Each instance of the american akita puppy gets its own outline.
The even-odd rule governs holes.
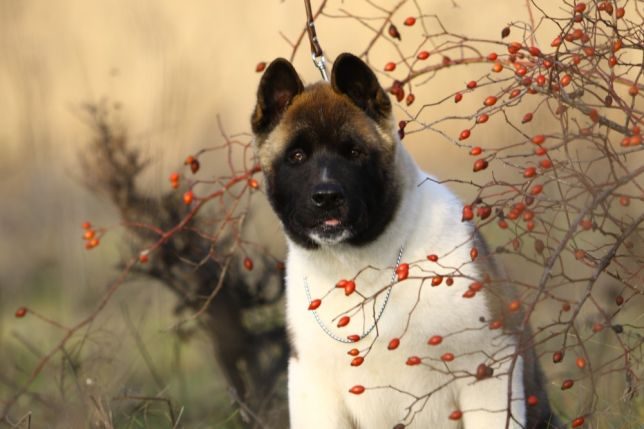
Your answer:
[[[512,289],[501,281],[474,229],[460,220],[461,204],[447,188],[428,180],[398,140],[389,98],[368,66],[357,57],[344,53],[334,62],[331,83],[321,82],[305,87],[290,62],[277,58],[266,70],[260,82],[252,124],[259,161],[266,178],[267,195],[286,232],[288,245],[287,268],[287,323],[293,350],[288,372],[290,424],[294,429],[394,428],[557,428],[549,406],[528,332],[519,332],[522,316]],[[482,255],[473,262],[469,251],[474,244]]]

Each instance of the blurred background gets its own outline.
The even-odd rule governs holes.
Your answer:
[[[78,156],[91,150],[92,129],[82,120],[84,106],[105,100],[117,106],[131,143],[150,162],[137,183],[146,194],[157,197],[168,190],[168,174],[181,167],[185,156],[221,142],[218,115],[227,133],[247,133],[260,74],[255,71],[257,63],[291,55],[293,49],[285,39],[296,40],[304,27],[304,7],[301,0],[231,1],[114,0],[106,2],[79,0],[0,0],[0,314],[0,401],[7,399],[30,374],[38,360],[60,341],[61,331],[34,318],[15,319],[14,311],[23,304],[69,327],[92,311],[107,285],[120,273],[119,265],[127,251],[128,233],[117,228],[105,236],[101,246],[89,252],[83,248],[81,223],[86,220],[105,227],[119,224],[119,214],[106,196],[88,190]],[[90,427],[115,406],[114,427],[167,427],[167,403],[108,398],[158,396],[170,397],[185,427],[239,427],[239,407],[232,403],[207,337],[198,330],[176,331],[175,297],[168,290],[147,279],[135,277],[128,281],[91,326],[91,352],[77,368],[57,354],[52,361],[55,371],[46,371],[17,403],[14,418],[32,413],[33,427]],[[489,2],[437,0],[417,2],[427,15],[438,14],[446,27],[476,38],[499,39],[500,30],[508,23],[529,20],[524,5],[508,0]],[[470,161],[463,163],[466,151],[426,133],[410,134],[404,141],[424,169],[437,176],[467,178],[471,175]],[[372,35],[353,20],[322,17],[318,22],[318,34],[329,60],[345,51],[361,53]],[[268,243],[278,257],[284,252],[280,229],[260,194],[254,203],[262,216],[245,231],[259,242]],[[457,90],[484,69],[461,67],[437,77],[421,90],[437,100]],[[83,374],[75,380],[94,402],[94,411],[87,411],[87,402],[65,399],[67,389],[59,389],[66,370]],[[318,80],[305,39],[293,62],[306,83]],[[343,9],[378,16],[367,2],[330,2],[326,12],[341,15]],[[386,44],[374,48],[368,60],[379,67],[388,61],[394,49]],[[405,16],[418,13],[411,2],[395,14],[400,29]],[[443,104],[439,113],[448,116],[469,105]],[[503,141],[508,130],[489,131],[485,139]],[[213,159],[206,172],[216,177],[220,160]],[[472,197],[473,189],[455,188],[464,197]],[[539,2],[557,11],[558,0]],[[396,115],[404,119],[410,112],[396,106]],[[389,8],[394,2],[380,1]]]

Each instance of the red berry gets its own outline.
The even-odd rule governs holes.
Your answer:
[[[565,379],[567,380],[564,380],[561,386],[561,390],[565,390],[569,389],[574,386],[574,381],[570,379]]]
[[[477,258],[479,253],[477,248],[475,247],[473,247],[470,251],[470,256],[472,261],[475,261]]]
[[[86,240],[90,240],[95,237],[95,231],[91,229],[89,229],[84,232],[83,237]]]
[[[256,66],[255,71],[259,73],[265,70],[266,67],[266,63],[264,62],[258,62]]]
[[[82,228],[86,230],[91,229],[92,226],[90,222],[86,221],[84,223],[83,221]]]
[[[492,68],[492,70],[496,73],[500,73],[504,68],[504,66],[499,62],[495,62]]]
[[[633,85],[629,87],[628,91],[629,95],[630,95],[634,97],[635,96],[639,93],[639,88],[635,85]]]
[[[349,389],[349,393],[356,394],[354,395],[359,395],[363,393],[365,391],[365,387],[361,385],[355,385]]]
[[[337,324],[338,327],[343,327],[349,324],[350,321],[350,317],[348,316],[342,316],[339,320]]]
[[[434,254],[431,254],[427,256],[427,259],[432,262],[437,262],[438,260],[438,256]]]
[[[483,159],[478,159],[474,162],[473,167],[473,172],[477,172],[485,169],[488,167],[488,163],[487,160]]]
[[[469,285],[469,290],[473,291],[474,292],[478,292],[483,289],[483,284],[480,282],[474,282]]]
[[[420,60],[426,60],[428,57],[429,59],[430,54],[428,51],[421,51],[417,54],[417,58]]]
[[[547,149],[542,146],[537,146],[535,149],[535,154],[539,156],[542,156],[546,154],[547,153]]]
[[[540,135],[537,135],[533,136],[531,140],[533,144],[539,145],[545,142],[545,138],[546,139],[544,135],[538,134]]]
[[[469,129],[466,129],[462,131],[461,132],[459,135],[459,140],[464,140],[468,138],[469,138],[471,133]]]
[[[350,295],[355,291],[356,287],[355,282],[353,281],[347,281],[344,286],[344,290],[345,296],[349,296]]]
[[[502,327],[502,322],[498,320],[493,320],[495,321],[490,322],[488,326],[490,330],[494,330],[499,329]]]
[[[544,169],[548,169],[552,167],[552,161],[549,159],[542,159],[539,163],[541,168]]]
[[[413,26],[416,22],[416,18],[414,17],[409,17],[405,19],[404,24],[404,25],[409,26]]]
[[[249,187],[253,189],[258,189],[259,187],[259,183],[256,179],[252,178],[249,178],[247,182]]]
[[[532,195],[537,195],[541,193],[543,189],[543,185],[539,184],[536,184],[531,188],[530,193]]]
[[[498,56],[497,53],[493,52],[492,52],[488,54],[487,58],[489,61],[493,61],[497,60]]]
[[[400,344],[400,340],[397,338],[393,338],[388,344],[388,350],[395,350]]]
[[[447,277],[447,280],[446,278],[445,282],[447,286],[452,286],[454,283],[454,281],[452,277]]]
[[[508,223],[503,219],[502,219],[498,221],[498,226],[502,229],[507,229],[508,227]]]
[[[455,358],[454,354],[449,352],[445,352],[441,357],[441,360],[445,362],[450,362],[454,360]]]
[[[485,123],[488,121],[489,117],[489,115],[485,113],[483,113],[477,117],[476,122],[479,124]]]
[[[454,97],[454,102],[457,103],[461,101],[463,97],[462,93],[458,92],[460,93],[456,93]]]
[[[443,277],[439,275],[435,275],[437,276],[432,277],[431,282],[431,286],[435,287],[438,286],[442,283]]]
[[[359,366],[364,362],[364,358],[360,356],[358,356],[351,360],[351,366],[355,366],[355,367]]]
[[[572,78],[570,75],[566,74],[560,79],[560,82],[561,86],[565,87],[565,86],[569,85],[572,79]]]
[[[15,315],[16,318],[24,318],[28,311],[25,307],[21,307],[16,310]]]
[[[526,401],[529,406],[535,406],[537,405],[539,401],[537,396],[535,395],[531,395],[529,396],[528,396]]]
[[[630,205],[630,198],[627,196],[621,196],[619,201],[620,205],[621,205],[625,207]]]
[[[619,295],[615,297],[615,301],[616,305],[620,306],[624,303],[624,299],[623,296]]]
[[[522,119],[522,123],[526,123],[531,121],[533,117],[533,114],[529,112],[524,115]]]
[[[462,221],[468,221],[472,219],[473,219],[474,216],[472,208],[470,205],[467,205],[463,207],[462,214]]]
[[[455,410],[450,413],[449,418],[451,420],[460,420],[462,417],[462,412],[459,410]]]
[[[536,174],[536,168],[534,167],[527,167],[524,171],[523,176],[527,178],[530,178],[535,176]]]
[[[399,32],[396,26],[392,24],[391,23],[388,29],[388,32],[390,36],[399,40],[401,40],[401,37]]]
[[[488,96],[484,101],[484,105],[490,107],[497,103],[497,97],[493,96]]]
[[[582,219],[580,222],[580,227],[584,230],[590,230],[592,227],[592,221],[589,219]]]
[[[476,291],[472,290],[473,289],[469,289],[465,291],[462,296],[464,298],[472,298],[476,295]]]
[[[410,358],[409,356],[406,362],[406,365],[413,366],[421,364],[422,362],[421,358],[417,356],[411,356]]]
[[[353,348],[347,352],[348,355],[353,356],[358,356],[359,354],[360,353],[358,349],[354,348]]]
[[[467,88],[472,89],[476,88],[477,86],[477,82],[473,80],[471,81],[470,81],[466,84]]]
[[[144,251],[139,254],[139,259],[140,263],[146,264],[149,260],[149,255],[147,251]]]
[[[585,421],[584,417],[577,417],[572,421],[571,426],[572,428],[576,428],[581,426],[583,425]]]
[[[347,336],[347,339],[352,342],[356,342],[360,340],[360,336],[355,334]]]
[[[313,299],[310,303],[308,307],[309,310],[315,310],[320,307],[321,303],[321,300],[319,299]]]
[[[404,280],[408,277],[409,271],[409,265],[406,263],[402,263],[396,267],[395,273],[396,271],[398,281],[402,281]]]
[[[509,96],[510,100],[511,99],[515,98],[520,95],[521,91],[521,90],[517,88],[517,89],[512,90]]]
[[[397,65],[393,62],[389,62],[385,65],[384,69],[386,72],[390,72],[395,70],[396,66]]]
[[[518,53],[522,46],[522,44],[518,42],[511,42],[508,46],[508,51],[510,54],[514,54]]]
[[[625,14],[625,9],[622,7],[618,7],[616,10],[616,18],[619,19],[623,18],[623,17]]]
[[[476,147],[471,148],[470,153],[470,155],[475,156],[477,156],[481,154],[483,150],[482,149],[482,148],[478,146],[474,146]]]
[[[561,45],[562,41],[562,37],[559,35],[551,42],[551,46],[553,47],[557,47],[557,46]]]
[[[243,262],[244,268],[250,271],[252,270],[254,265],[252,259],[251,259],[248,257],[246,257]]]
[[[433,346],[438,345],[442,343],[443,337],[439,335],[435,335],[429,338],[431,339],[428,340],[428,344]]]

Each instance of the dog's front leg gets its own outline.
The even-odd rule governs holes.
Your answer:
[[[509,363],[494,371],[500,375],[477,381],[464,387],[460,394],[459,403],[463,412],[464,429],[502,429],[506,428],[513,429],[526,428],[526,412],[523,381],[523,359],[519,356],[512,371],[512,384],[510,393],[508,384],[510,367]],[[511,397],[511,413],[508,413],[508,401]]]
[[[303,364],[295,358],[291,358],[289,362],[288,375],[289,412],[291,429],[350,429],[354,427],[350,422],[342,399],[343,395],[337,391],[335,383],[336,379],[332,374],[321,374],[315,371],[314,367]]]

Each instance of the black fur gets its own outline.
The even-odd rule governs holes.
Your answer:
[[[346,242],[355,245],[361,245],[373,241],[380,235],[392,218],[398,205],[399,194],[390,175],[391,169],[382,164],[382,156],[377,152],[371,151],[358,135],[345,131],[345,127],[330,126],[303,130],[288,144],[283,156],[274,161],[272,176],[269,180],[268,195],[274,209],[282,221],[289,237],[298,244],[307,248],[319,247],[308,235],[313,232],[322,237],[331,238],[346,230],[350,234]],[[342,196],[331,203],[319,204],[318,192],[329,187]],[[304,151],[304,161],[294,162],[291,156],[298,151]],[[342,223],[336,227],[324,226],[324,220],[337,219]],[[326,180],[321,180],[325,169]]]

